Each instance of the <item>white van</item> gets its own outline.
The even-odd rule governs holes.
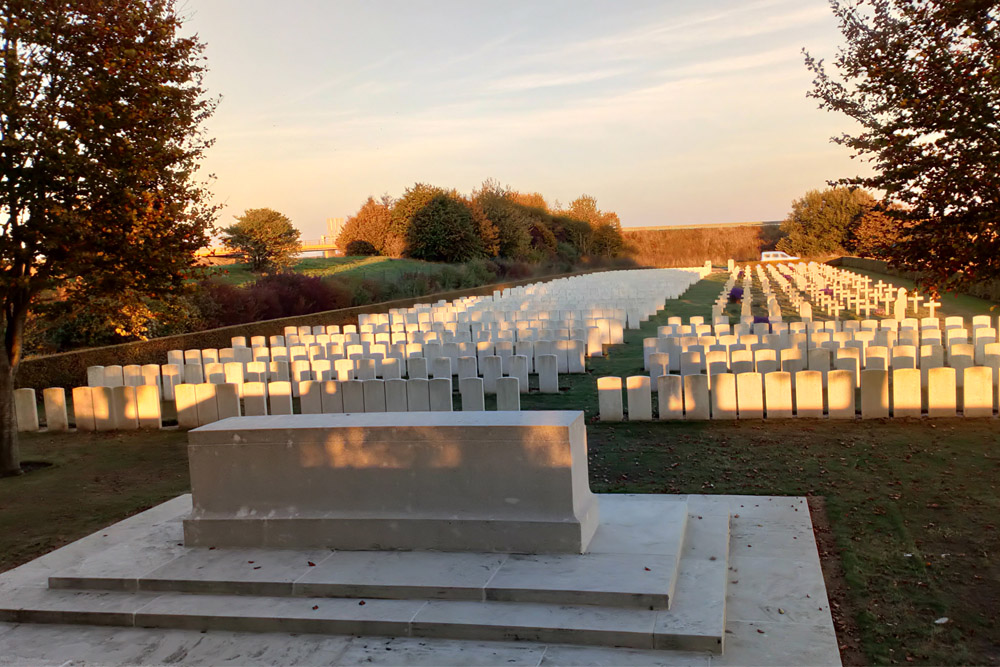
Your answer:
[[[787,253],[780,251],[766,251],[762,253],[760,262],[774,262],[796,260],[800,259],[799,257],[788,255]]]

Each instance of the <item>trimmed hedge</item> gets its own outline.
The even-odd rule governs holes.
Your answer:
[[[405,308],[416,304],[445,300],[449,301],[466,296],[489,295],[498,290],[528,284],[614,269],[596,269],[490,284],[468,289],[457,290],[348,308],[256,322],[122,344],[81,350],[26,359],[20,365],[16,380],[17,387],[39,390],[50,387],[72,387],[86,385],[86,367],[97,365],[165,364],[168,350],[219,348],[229,347],[233,336],[245,337],[279,335],[285,326],[303,326],[356,324],[358,315],[370,313],[382,313],[394,308]]]

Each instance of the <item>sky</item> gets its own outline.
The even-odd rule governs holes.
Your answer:
[[[583,193],[595,197],[601,210],[617,211],[624,227],[783,219],[793,200],[833,179],[857,174],[864,166],[829,138],[853,129],[845,117],[818,109],[818,101],[806,97],[813,78],[804,65],[802,49],[831,61],[843,41],[826,0],[691,0],[619,1],[551,0],[458,1],[180,0],[185,33],[197,33],[206,46],[206,89],[222,100],[205,128],[216,141],[201,167],[222,210],[217,224],[225,227],[247,208],[270,207],[287,215],[307,240],[325,233],[327,218],[351,216],[371,194],[399,196],[417,181],[470,193],[487,178],[565,205]]]

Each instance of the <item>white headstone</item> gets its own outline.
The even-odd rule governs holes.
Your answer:
[[[52,387],[43,390],[43,397],[46,427],[47,431],[58,432],[69,430],[69,424],[65,389],[60,387]]]
[[[622,378],[613,376],[597,378],[597,383],[600,418],[602,422],[619,422],[623,420],[624,414],[622,391]]]

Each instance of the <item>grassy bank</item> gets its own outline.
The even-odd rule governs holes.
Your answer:
[[[432,273],[440,270],[441,265],[412,259],[393,259],[385,257],[346,257],[318,258],[314,257],[300,259],[292,268],[294,272],[317,277],[333,276],[392,281],[405,274],[420,273]],[[211,267],[210,274],[232,285],[241,285],[254,282],[259,276],[251,272],[247,263]]]

